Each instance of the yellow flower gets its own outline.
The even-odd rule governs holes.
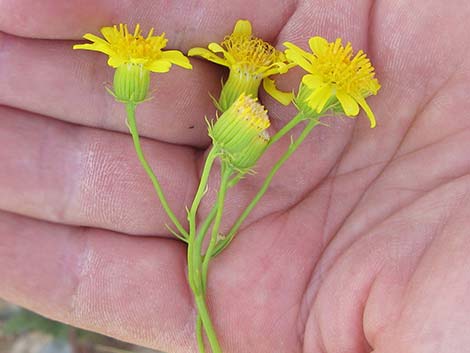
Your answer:
[[[309,44],[312,53],[307,52],[289,42],[284,43],[286,49],[285,53],[287,58],[301,67],[309,73],[303,77],[300,92],[303,88],[309,93],[299,92],[296,104],[301,105],[305,102],[312,109],[319,113],[326,107],[328,108],[334,101],[339,102],[343,112],[348,116],[357,116],[359,112],[359,105],[364,110],[370,120],[371,128],[376,127],[376,119],[365,98],[371,95],[376,95],[381,86],[375,77],[374,68],[364,52],[360,50],[354,57],[350,42],[344,47],[340,38],[330,44],[326,39],[317,36],[310,39]],[[301,96],[304,102],[298,100]]]
[[[168,40],[163,35],[157,36],[153,36],[154,28],[150,30],[146,38],[142,36],[139,23],[137,24],[133,34],[129,33],[127,25],[120,24],[118,28],[115,24],[113,27],[103,27],[101,30],[104,39],[89,33],[83,36],[92,43],[74,45],[72,49],[80,49],[96,51],[104,53],[109,56],[108,63],[109,66],[116,68],[113,85],[114,92],[111,92],[119,102],[137,104],[146,100],[150,81],[150,72],[157,72],[161,73],[168,72],[173,64],[180,66],[187,69],[192,68],[188,58],[183,55],[180,51],[174,50],[162,50],[166,45]]]
[[[227,82],[223,85],[221,96],[218,103],[220,109],[223,111],[227,110],[233,102],[235,102],[242,92],[255,98],[258,96],[258,90],[262,81],[265,90],[274,98],[283,104],[288,105],[292,99],[292,94],[277,90],[274,81],[268,77],[270,76],[287,72],[290,66],[284,54],[276,49],[268,43],[252,35],[252,27],[250,22],[246,20],[238,20],[232,34],[225,37],[221,43],[210,43],[208,49],[202,48],[194,48],[189,51],[188,56],[200,56],[214,63],[228,67],[230,71]]]
[[[214,146],[222,153],[221,157],[223,161],[227,163],[234,169],[242,173],[249,171],[264,152],[269,142],[269,135],[266,130],[271,125],[265,108],[255,99],[242,93],[234,103],[219,117],[215,123],[209,125],[209,136],[212,138]]]
[[[168,72],[173,63],[174,64],[190,70],[192,67],[188,59],[180,51],[174,50],[163,51],[168,41],[165,37],[165,33],[159,36],[153,36],[154,28],[150,30],[146,38],[142,36],[139,23],[137,24],[133,34],[128,31],[127,25],[120,24],[118,28],[115,24],[113,27],[103,27],[101,30],[104,39],[89,33],[82,36],[93,43],[89,44],[80,44],[72,46],[75,49],[82,49],[96,51],[104,53],[109,56],[108,65],[112,67],[117,68],[122,65],[129,63],[142,65],[143,68],[153,72]]]

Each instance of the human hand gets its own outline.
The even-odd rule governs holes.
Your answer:
[[[140,168],[127,132],[124,109],[101,86],[113,76],[102,55],[70,50],[83,33],[96,31],[105,24],[140,22],[145,30],[152,26],[167,33],[169,45],[184,50],[219,40],[230,31],[238,18],[250,18],[256,35],[281,44],[285,39],[305,47],[309,36],[341,37],[366,50],[373,63],[382,86],[378,96],[370,99],[379,127],[370,131],[367,119],[327,119],[328,127],[319,127],[293,157],[283,166],[270,188],[229,248],[215,260],[209,275],[209,303],[221,344],[225,352],[414,352],[464,352],[469,344],[469,249],[469,158],[469,63],[466,39],[470,7],[463,1],[402,1],[232,2],[180,3],[80,1],[29,1],[5,0],[0,2],[0,32],[0,57],[1,172],[0,180],[0,296],[48,316],[135,343],[172,352],[195,351],[194,328],[195,311],[185,276],[185,245],[172,238],[164,226],[167,219],[144,172]],[[207,93],[219,90],[221,68],[192,58],[193,72],[177,68],[164,75],[155,75],[155,99],[138,107],[138,117],[144,150],[181,220],[196,188],[204,152],[209,142],[203,116],[215,116]],[[247,178],[230,191],[224,224],[227,228],[260,185],[267,170],[289,143],[288,137],[260,160],[257,175]],[[272,115],[274,128],[282,126],[294,112],[290,109],[280,108],[267,97],[261,97]],[[297,85],[299,71],[282,77],[281,88],[289,89]]]

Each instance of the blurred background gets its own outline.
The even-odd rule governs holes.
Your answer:
[[[136,353],[163,353],[157,351],[144,348],[118,341],[108,337],[82,330],[50,320],[29,311],[0,300],[0,353],[127,353],[131,352]]]

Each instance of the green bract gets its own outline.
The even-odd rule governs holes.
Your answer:
[[[114,91],[113,93],[116,99],[120,102],[137,104],[142,102],[147,99],[148,92],[150,81],[150,71],[146,69],[140,64],[127,63],[118,67],[115,72],[113,87]]]
[[[214,124],[209,126],[209,136],[212,138],[214,146],[221,152],[221,158],[235,170],[244,173],[252,168],[265,150],[269,141],[269,136],[265,130],[269,127],[270,123],[267,113],[263,106],[254,99],[246,95],[242,94],[217,120]]]

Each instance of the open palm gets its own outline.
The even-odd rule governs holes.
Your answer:
[[[469,5],[467,1],[419,0],[238,1],[176,2],[93,0],[45,1],[5,0],[0,1],[0,162],[0,296],[48,316],[135,343],[172,352],[195,351],[195,311],[186,277],[186,246],[171,237],[165,227],[167,219],[137,158],[126,130],[124,109],[101,86],[113,76],[101,54],[71,51],[71,46],[86,32],[97,32],[101,26],[122,22],[166,32],[172,47],[183,50],[223,39],[238,18],[251,19],[256,35],[279,44],[286,40],[305,47],[309,36],[320,35],[332,40],[339,36],[368,51],[383,89],[369,101],[378,119],[378,128],[371,130],[364,116],[355,121],[336,117],[324,120],[330,127],[319,126],[281,170],[266,194],[228,249],[214,260],[209,275],[209,304],[224,352],[377,352],[465,352],[470,345],[470,239],[470,112]],[[204,116],[215,116],[207,92],[218,93],[222,69],[209,63],[193,59],[194,71],[175,68],[168,74],[156,75],[154,99],[138,108],[138,122],[144,149],[164,187],[173,208],[182,220],[194,194],[208,141]],[[261,159],[256,173],[229,191],[223,229],[227,229],[257,190],[266,172],[290,142],[287,137]],[[294,113],[292,108],[279,108],[270,98],[262,96],[277,129]],[[291,89],[297,85],[300,72],[294,71],[281,79],[280,88]],[[206,199],[214,197],[216,177]],[[211,206],[206,200],[201,215]]]

